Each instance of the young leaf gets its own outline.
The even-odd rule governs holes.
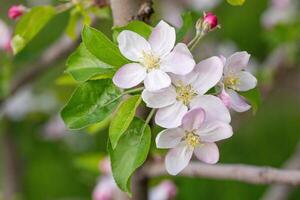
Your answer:
[[[136,169],[142,165],[146,159],[148,154],[151,142],[151,131],[148,124],[144,130],[145,123],[140,119],[134,118],[132,122],[126,132],[122,136],[119,141],[117,146],[114,151],[109,141],[108,144],[108,150],[110,155],[111,163],[112,170],[114,178],[118,186],[124,191],[130,193],[130,178]]]
[[[33,8],[21,18],[17,25],[15,30],[15,34],[12,40],[12,45],[13,53],[16,54],[22,50],[36,35],[48,22],[56,13],[54,7],[48,6],[39,6]]]
[[[66,105],[61,112],[61,116],[68,128],[72,129],[76,129],[83,128],[90,124],[94,124],[103,120],[113,112],[119,102],[120,93],[119,89],[115,87],[111,81],[107,79],[99,80],[85,82],[77,88],[69,101]]]
[[[113,29],[114,33],[113,34],[115,42],[116,40],[116,39],[119,33],[124,30],[129,30],[137,33],[147,39],[150,35],[152,31],[152,27],[145,23],[141,21],[131,21],[131,22],[126,25],[127,26],[118,27],[114,27]]]
[[[183,24],[182,25],[176,32],[176,40],[179,42],[181,42],[184,37],[189,31],[193,26],[194,25],[192,13],[190,12],[187,12],[183,13],[181,17],[182,17]]]
[[[260,93],[257,87],[253,89],[245,92],[240,92],[239,94],[246,98],[250,103],[252,107],[253,113],[254,114],[256,113],[261,102],[261,98]]]
[[[118,68],[122,66],[127,63],[128,63],[128,60],[124,57],[123,57],[118,48],[116,44],[115,44],[111,41],[101,32],[91,27],[87,26],[85,26],[82,33],[82,39],[85,46],[89,51],[92,54],[96,57],[103,62],[116,67]]]
[[[75,80],[80,81],[85,81],[96,75],[100,75],[107,74],[111,75],[115,73],[114,67],[105,63],[101,61],[92,54],[87,50],[83,43],[78,47],[78,48],[68,59],[66,64],[68,67],[66,71],[67,72],[71,74]]]
[[[228,3],[234,6],[240,6],[244,4],[246,0],[227,0]]]
[[[118,141],[124,132],[126,131],[129,126],[135,115],[136,110],[141,101],[141,99],[140,95],[136,95],[129,98],[122,102],[117,110],[115,115],[112,121],[111,122],[109,129],[109,136],[111,143],[113,149],[115,149],[117,145]]]

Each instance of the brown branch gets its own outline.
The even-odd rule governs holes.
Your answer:
[[[271,186],[265,193],[261,199],[264,200],[286,200],[288,199],[290,194],[292,193],[295,188],[291,186],[285,185],[276,184],[276,185]],[[298,144],[298,145],[295,152],[294,153],[288,160],[283,167],[285,169],[296,169],[300,170],[300,144]]]
[[[196,177],[203,177],[215,179],[228,180],[235,180],[255,184],[270,184],[275,183],[296,186],[300,185],[300,171],[296,170],[282,170],[270,167],[260,167],[248,165],[236,164],[223,164],[209,165],[198,162],[192,162],[177,176]],[[148,163],[143,169],[144,175],[148,177],[154,177],[167,175],[164,164],[165,163],[159,162],[157,163]]]

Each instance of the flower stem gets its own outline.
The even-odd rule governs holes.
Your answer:
[[[124,95],[133,93],[141,91],[145,88],[143,87],[138,87],[140,88],[135,88],[130,90],[124,91],[121,95],[123,96]]]
[[[196,47],[199,42],[205,34],[202,32],[198,33],[197,33],[195,37],[188,43],[188,47],[190,50],[191,51]]]
[[[152,109],[146,119],[144,125],[142,129],[142,134],[144,134],[144,132],[146,128],[146,127],[149,123],[153,116],[156,110],[157,109]]]

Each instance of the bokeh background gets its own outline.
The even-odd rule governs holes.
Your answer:
[[[243,6],[232,6],[222,0],[156,0],[154,3],[155,13],[152,19],[153,25],[161,18],[178,27],[181,25],[180,14],[188,10],[193,11],[194,15],[201,15],[202,11],[213,11],[218,17],[222,28],[213,32],[203,39],[200,46],[195,50],[194,54],[197,61],[205,57],[222,54],[227,56],[236,51],[245,50],[251,54],[251,70],[258,77],[261,94],[261,103],[256,113],[250,111],[242,114],[234,114],[233,119],[234,136],[230,139],[220,143],[221,163],[240,163],[264,166],[282,167],[299,146],[300,136],[300,14],[299,6],[300,1],[294,0],[247,0]],[[64,72],[66,59],[56,63],[40,76],[31,84],[25,86],[9,99],[5,105],[1,107],[0,135],[1,139],[0,150],[0,199],[4,192],[12,187],[16,186],[18,193],[15,199],[34,200],[85,200],[92,199],[93,192],[101,177],[98,162],[106,156],[107,124],[97,124],[87,129],[74,132],[66,130],[59,116],[59,112],[76,86],[74,81]],[[254,185],[233,181],[211,180],[203,178],[186,178],[169,176],[151,180],[151,186],[155,187],[162,180],[169,179],[177,186],[177,194],[175,199],[190,199],[245,200],[262,199],[269,186]],[[69,13],[64,12],[53,19],[37,37],[18,55],[14,58],[10,53],[0,50],[0,79],[1,83],[0,98],[4,98],[14,78],[23,73],[39,58],[46,49],[65,34],[65,30],[68,23]],[[13,31],[16,22],[7,18],[7,9],[14,4],[22,4],[29,7],[46,4],[57,4],[62,2],[47,0],[0,0],[0,18]],[[110,9],[102,8],[100,21],[94,26],[111,37],[111,30],[112,22]],[[289,199],[294,200],[300,199],[300,189],[295,188],[291,193]]]

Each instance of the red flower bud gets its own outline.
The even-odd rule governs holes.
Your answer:
[[[21,16],[23,15],[26,10],[27,9],[23,6],[21,5],[13,5],[13,7],[12,5],[8,11],[8,17],[11,19],[15,20]]]
[[[213,29],[218,26],[218,20],[217,16],[210,12],[208,14],[207,12],[204,16],[203,22],[204,24],[209,26],[210,29]]]

